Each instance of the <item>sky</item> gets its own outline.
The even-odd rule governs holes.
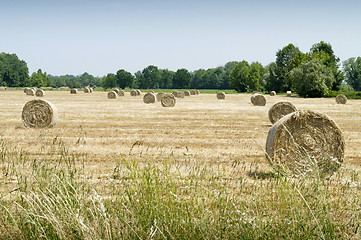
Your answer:
[[[276,52],[291,43],[298,47],[303,52],[308,52],[313,44],[323,41],[331,44],[336,56],[340,58],[341,62],[350,58],[361,56],[361,0],[302,0],[248,0],[218,0],[185,0],[181,1],[163,0],[0,0],[0,52],[15,54],[27,63],[30,74],[40,69],[52,75],[79,75],[87,72],[95,76],[102,76],[123,69],[133,74],[150,65],[154,65],[162,69],[176,70],[184,68],[190,71],[224,66],[229,61],[261,62],[264,66],[276,60]]]

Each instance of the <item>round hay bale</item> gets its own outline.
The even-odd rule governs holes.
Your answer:
[[[185,96],[184,92],[182,91],[183,92],[178,92],[178,98],[184,98]]]
[[[44,91],[41,89],[37,89],[35,93],[36,96],[39,97],[43,97],[44,95]]]
[[[31,88],[27,89],[27,90],[26,94],[30,96],[34,96],[35,94],[35,90]]]
[[[25,94],[26,94],[29,88],[26,88],[23,90]]]
[[[111,91],[107,93],[108,100],[109,99],[116,99],[118,95],[115,91]]]
[[[84,88],[84,93],[90,93],[90,89],[87,87]]]
[[[70,94],[77,94],[78,92],[78,90],[73,88],[73,89],[70,90]]]
[[[162,98],[161,99],[161,103],[163,107],[174,107],[176,103],[176,99],[174,95],[172,94],[164,94]]]
[[[251,101],[254,106],[265,106],[266,104],[266,99],[262,94],[256,93],[257,94],[253,94],[251,97]]]
[[[119,90],[117,94],[120,96],[125,96],[125,94],[124,90]]]
[[[148,104],[152,103],[155,103],[156,99],[156,95],[150,92],[146,93],[143,97],[143,99],[144,103]]]
[[[88,90],[89,88],[89,93],[93,93],[93,88],[89,87]]]
[[[178,91],[174,91],[173,93],[172,91],[172,95],[173,95],[178,98],[180,96],[178,94],[180,93]]]
[[[184,91],[184,95],[186,96],[190,96],[190,91]]]
[[[200,93],[200,91],[198,90],[196,90],[196,95],[199,95]]]
[[[139,93],[135,90],[132,90],[130,93],[131,96],[137,96],[138,94]]]
[[[152,89],[151,91],[147,91],[154,94],[155,94],[155,93]]]
[[[190,93],[192,95],[196,95],[197,93],[197,91],[195,90],[191,90]]]
[[[271,91],[270,94],[270,96],[276,96],[276,92],[275,91]]]
[[[287,93],[286,91],[287,97],[291,97],[292,96],[292,92],[291,91],[287,91]]]
[[[226,96],[227,95],[223,92],[218,92],[217,95],[217,99],[224,100]]]
[[[158,102],[162,100],[161,99],[164,95],[166,93],[160,92],[156,95],[156,97]]]
[[[23,108],[22,113],[22,120],[23,122],[26,127],[35,128],[42,128],[53,127],[57,123],[58,117],[58,112],[55,106],[51,103],[45,100],[37,99],[27,102]]]
[[[281,101],[276,103],[269,109],[268,114],[269,119],[272,124],[276,122],[284,116],[293,112],[297,111],[297,109],[291,102],[287,101]]]
[[[308,110],[299,110],[285,116],[279,120],[273,125],[268,134],[266,145],[267,158],[274,169],[282,173],[290,173],[297,175],[311,174],[315,173],[323,176],[331,174],[339,168],[344,158],[344,152],[345,142],[341,131],[334,121],[324,114]]]
[[[138,89],[136,89],[137,95],[141,95],[141,91]]]
[[[345,95],[341,94],[340,94],[336,96],[335,100],[337,104],[346,104],[347,102],[347,97]]]
[[[113,91],[117,93],[119,96],[119,89],[116,88],[111,91]]]

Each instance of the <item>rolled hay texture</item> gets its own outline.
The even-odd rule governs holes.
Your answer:
[[[270,96],[276,96],[276,92],[275,91],[271,91],[270,94]]]
[[[341,94],[340,94],[336,96],[335,100],[337,104],[346,104],[347,102],[347,97],[345,95]]]
[[[227,95],[223,92],[218,92],[217,95],[217,99],[224,100],[226,96]]]
[[[117,94],[120,96],[124,96],[125,94],[126,93],[122,90],[119,90]]]
[[[292,96],[292,92],[291,91],[287,91],[287,93],[286,91],[287,97],[291,97]]]
[[[35,94],[35,90],[31,88],[30,88],[28,89],[27,90],[26,95],[34,96]]]
[[[176,99],[174,95],[172,94],[164,94],[162,98],[161,99],[161,103],[163,107],[174,107],[176,103]]]
[[[78,92],[78,90],[76,89],[71,89],[70,92],[70,94],[77,94]]]
[[[178,98],[179,96],[179,92],[178,91],[174,91],[173,93],[172,91],[172,95],[173,95]]]
[[[36,96],[39,97],[43,97],[44,95],[44,91],[41,89],[37,89],[35,93]]]
[[[116,99],[118,95],[115,91],[111,91],[107,93],[108,100],[109,99]]]
[[[197,91],[195,90],[191,90],[190,93],[192,95],[196,95],[197,93]]]
[[[158,102],[162,100],[161,99],[164,95],[166,93],[160,92],[156,95],[156,97]]]
[[[138,89],[136,89],[137,95],[141,95],[141,91]]]
[[[186,96],[190,96],[190,91],[184,91],[184,95]]]
[[[132,90],[130,93],[131,96],[137,96],[138,94],[139,93],[135,90]]]
[[[182,91],[183,92],[178,92],[178,98],[184,98],[185,97],[185,93]]]
[[[284,174],[301,175],[311,175],[316,174],[322,176],[330,175],[338,169],[343,161],[345,144],[342,132],[335,122],[325,115],[321,113],[308,110],[299,110],[283,117],[273,125],[268,134],[266,145],[267,158],[274,169]]]
[[[253,94],[251,97],[251,101],[254,106],[265,106],[266,104],[266,99],[262,94],[256,93],[257,94]]]
[[[27,102],[23,108],[22,113],[22,120],[24,124],[26,127],[35,128],[47,128],[55,126],[58,120],[58,112],[55,106],[51,103],[45,100],[38,99]]]
[[[90,93],[91,92],[89,87],[85,87],[84,89],[84,93]]]
[[[283,117],[284,116],[293,112],[296,112],[297,110],[297,109],[291,102],[287,101],[281,101],[276,103],[269,109],[268,114],[268,116],[271,123],[273,124]]]
[[[111,90],[117,93],[118,94],[119,93],[119,89],[115,88],[116,89]]]
[[[156,99],[156,95],[151,92],[146,93],[143,97],[143,99],[144,103],[148,104],[153,103],[155,103]]]

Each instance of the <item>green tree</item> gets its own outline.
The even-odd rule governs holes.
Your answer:
[[[192,79],[191,75],[188,70],[183,68],[184,69],[178,69],[175,73],[173,79],[173,88],[177,89],[181,89],[182,88],[186,89],[190,88]]]
[[[248,90],[248,80],[250,72],[250,66],[248,62],[244,60],[243,61],[238,63],[233,70],[231,74],[230,82],[230,86],[239,92],[247,92]]]
[[[343,68],[346,76],[346,80],[347,84],[353,87],[353,89],[357,91],[361,91],[361,57],[356,57],[358,58],[350,58],[347,60],[343,62]]]
[[[117,84],[120,88],[125,89],[127,87],[131,87],[133,83],[134,79],[133,75],[129,72],[128,72],[123,69],[119,70],[118,70],[116,74],[117,82]]]
[[[0,53],[0,81],[1,85],[12,87],[14,87],[21,86],[19,87],[29,86],[29,71],[27,65],[25,61],[21,60],[15,54],[11,54],[3,53],[4,52]]]
[[[333,84],[335,80],[332,72],[329,68],[324,65],[317,59],[311,59],[311,60],[303,63],[298,67],[293,69],[290,73],[289,76],[294,88],[299,95],[303,97],[320,97],[324,96],[327,91],[331,89]]]
[[[102,83],[102,87],[105,89],[115,88],[117,85],[117,79],[115,74],[110,73],[108,74],[107,75],[107,76],[103,78]]]
[[[137,82],[139,88],[144,89],[159,88],[159,83],[161,75],[160,70],[155,66],[151,65],[147,67],[140,73],[136,74],[136,78]]]
[[[192,75],[192,82],[191,87],[195,89],[204,89],[205,87],[204,83],[205,83],[204,79],[207,74],[207,71],[204,69],[199,69],[190,74]]]
[[[159,88],[165,89],[169,89],[172,88],[173,83],[173,79],[175,72],[167,69],[164,69],[160,70]]]
[[[50,78],[47,74],[46,72],[42,72],[41,68],[40,70],[39,68],[38,71],[33,73],[32,74],[30,78],[30,86],[39,87],[43,87],[50,86],[50,82],[51,82]]]
[[[257,62],[253,62],[252,64],[251,62],[249,76],[247,82],[249,92],[250,91],[262,91],[264,88],[263,76],[264,74],[264,68],[261,63]]]
[[[276,64],[277,63],[273,62],[271,63],[265,67],[264,79],[265,81],[265,90],[271,92],[269,91],[273,91],[278,88],[277,84],[278,82],[276,74]]]

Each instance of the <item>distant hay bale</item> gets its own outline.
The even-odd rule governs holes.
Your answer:
[[[93,92],[93,88],[89,87],[88,90],[89,88],[89,93],[92,93]]]
[[[154,94],[155,94],[155,93],[152,89],[151,91],[147,91]]]
[[[35,95],[35,90],[32,88],[28,88],[26,92],[26,95],[33,96]]]
[[[324,114],[308,110],[299,110],[283,117],[273,125],[268,134],[266,145],[267,158],[274,169],[282,173],[297,175],[316,174],[323,176],[331,174],[338,169],[343,161],[345,144],[343,136],[341,131],[334,121]]]
[[[137,95],[141,95],[141,91],[138,89],[136,89]]]
[[[120,96],[124,96],[125,94],[126,93],[122,90],[119,90],[117,94]]]
[[[195,90],[191,90],[190,93],[192,95],[196,95],[197,93],[197,91]]]
[[[132,90],[130,93],[131,96],[137,96],[138,94],[139,93],[135,90]]]
[[[297,111],[297,109],[291,102],[287,101],[281,101],[276,103],[269,109],[268,114],[269,119],[272,124],[279,120],[280,119],[284,116],[293,112]]]
[[[200,93],[200,91],[198,90],[194,90],[196,91],[196,95],[199,95]]]
[[[184,91],[184,95],[186,96],[190,96],[190,91]]]
[[[111,91],[113,91],[117,93],[119,96],[119,89],[116,88]]]
[[[26,88],[23,90],[25,94],[26,94],[29,88]]]
[[[173,93],[172,91],[172,95],[173,95],[178,98],[179,96],[179,92],[178,91],[174,91]]]
[[[276,92],[275,91],[271,91],[270,94],[270,96],[276,96]]]
[[[84,89],[84,93],[90,93],[90,88],[89,87],[85,87]]]
[[[172,94],[164,94],[162,98],[161,99],[161,103],[163,107],[174,107],[176,103],[176,99],[174,95]]]
[[[153,103],[155,103],[156,99],[156,95],[151,92],[146,93],[143,97],[143,99],[144,103],[148,104]]]
[[[70,90],[70,94],[77,94],[78,92],[78,90],[73,88]]]
[[[256,93],[257,94],[253,94],[251,97],[251,101],[254,106],[265,106],[266,104],[266,99],[262,94]]]
[[[184,98],[185,97],[185,93],[182,91],[183,92],[178,92],[178,98]]]
[[[156,95],[156,97],[158,102],[162,100],[161,99],[164,95],[166,93],[160,92]]]
[[[36,96],[39,97],[43,97],[44,95],[44,91],[41,89],[37,89],[35,93]]]
[[[224,100],[226,96],[227,95],[223,92],[218,92],[217,95],[217,99]]]
[[[27,102],[23,108],[22,113],[22,120],[24,124],[26,127],[35,128],[42,128],[53,127],[57,123],[58,117],[58,112],[55,106],[51,103],[45,100],[36,99],[31,101]]]
[[[291,91],[287,91],[287,93],[286,91],[287,97],[291,97],[292,96],[292,92]]]
[[[109,99],[116,99],[118,95],[115,91],[111,91],[107,93],[108,100]]]
[[[336,96],[335,100],[337,104],[346,104],[347,102],[347,97],[345,95],[341,94],[340,94]]]

